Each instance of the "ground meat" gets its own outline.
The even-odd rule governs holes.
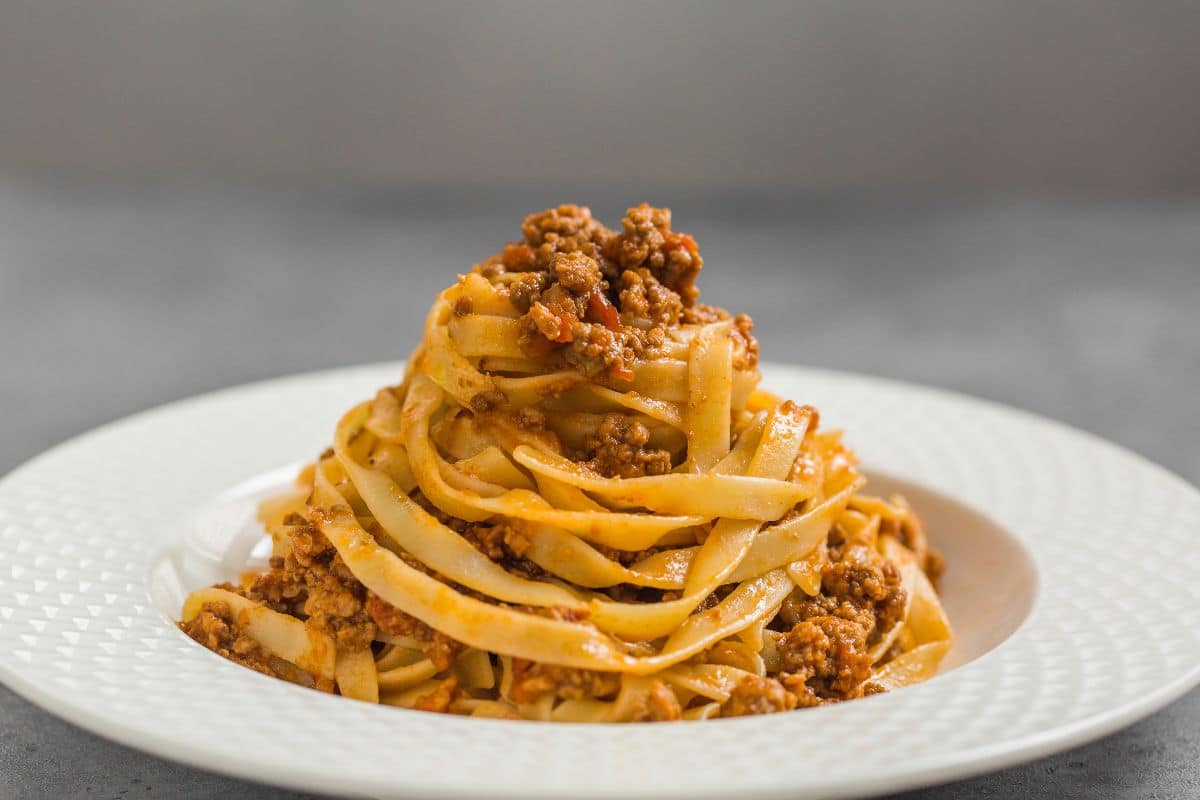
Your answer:
[[[500,561],[510,558],[521,558],[528,550],[531,541],[524,532],[504,521],[495,524],[483,523],[471,523],[463,533],[464,537],[478,549],[494,561]]]
[[[529,547],[529,537],[517,527],[507,522],[468,522],[448,514],[433,504],[424,494],[417,490],[411,496],[414,501],[442,524],[460,534],[479,550],[493,560],[531,579],[544,577],[545,573],[536,563],[523,558]],[[430,572],[424,565],[414,559],[410,565],[425,572]],[[442,576],[433,575],[449,585],[453,583]],[[463,587],[455,587],[464,592]]]
[[[797,702],[796,696],[790,692],[777,680],[749,674],[735,686],[728,700],[721,705],[720,716],[728,717],[767,714],[795,709]]]
[[[806,620],[827,616],[834,616],[854,622],[869,630],[874,624],[874,616],[871,611],[822,593],[814,597],[810,597],[802,591],[796,591],[784,601],[777,618],[784,624],[784,630]]]
[[[639,356],[646,359],[654,359],[662,357],[664,349],[668,343],[668,337],[666,331],[663,327],[654,327],[643,333],[638,337],[639,351]]]
[[[611,334],[620,332],[619,316],[599,289],[593,289],[584,295],[575,294],[566,289],[563,284],[554,283],[532,300],[529,309],[521,319],[520,343],[525,354],[530,357],[540,359],[552,354],[556,346],[572,344],[587,338],[589,328],[598,328]],[[612,312],[607,324],[594,313],[606,309]],[[593,322],[587,322],[584,318],[591,318]]]
[[[533,250],[525,243],[507,243],[499,255],[495,257],[504,271],[511,272],[525,272],[532,268]]]
[[[581,253],[556,253],[551,262],[551,267],[560,285],[572,293],[579,295],[589,295],[592,290],[599,287],[602,279],[601,271],[596,260]]]
[[[776,643],[784,670],[803,682],[817,697],[842,700],[857,696],[861,693],[861,684],[869,677],[873,661],[868,652],[867,629],[856,621],[836,616],[821,616],[797,624]]]
[[[456,517],[451,516],[432,503],[418,488],[410,496],[413,501],[442,524],[461,534],[467,529],[469,523]]]
[[[536,579],[546,577],[546,572],[535,563],[524,558],[530,546],[530,540],[527,534],[519,527],[505,521],[495,523],[481,522],[468,523],[462,533],[463,537],[478,550],[494,561],[503,565],[508,571],[518,573],[525,578]]]
[[[836,562],[842,560],[846,545],[846,532],[839,523],[835,523],[831,528],[827,536],[827,551],[829,559]]]
[[[523,274],[516,280],[509,284],[508,288],[510,301],[520,312],[525,313],[529,311],[535,302],[539,300],[543,290],[549,285],[549,277],[544,273],[531,272]]]
[[[205,604],[198,615],[189,622],[179,624],[180,629],[197,642],[225,658],[264,674],[323,692],[334,692],[334,684],[332,680],[314,675],[281,658],[272,655],[255,640],[241,632],[228,605],[222,602]],[[220,586],[231,590],[236,587]]]
[[[351,585],[334,569],[309,581],[309,598],[305,607],[310,623],[332,635],[341,650],[355,651],[365,649],[374,641],[376,627],[365,610],[363,599],[366,590],[359,584]]]
[[[313,524],[297,514],[287,519],[291,549],[286,558],[272,558],[269,570],[255,579],[245,590],[246,596],[275,610],[304,618],[316,629],[333,637],[340,649],[359,650],[369,646],[375,635],[375,626],[365,609],[366,590],[345,565],[333,546]]]
[[[430,693],[419,698],[412,707],[417,710],[440,713],[448,713],[452,704],[460,694],[456,677],[450,676],[439,683],[437,687]]]
[[[562,334],[563,320],[548,307],[540,302],[534,302],[529,309],[526,318],[539,335],[550,341],[557,341]]]
[[[502,391],[496,390],[492,390],[475,394],[471,399],[470,403],[472,410],[478,413],[485,413],[496,408],[504,406],[508,404],[508,398]]]
[[[759,343],[752,333],[754,324],[752,318],[747,314],[730,315],[725,309],[700,303],[683,309],[682,322],[691,325],[703,325],[732,319],[732,325],[730,334],[734,344],[734,367],[739,370],[752,369],[757,365],[759,358]]]
[[[492,280],[505,273],[542,272],[549,270],[553,257],[560,253],[581,253],[603,263],[603,245],[614,233],[592,218],[589,208],[569,204],[565,204],[526,216],[522,226],[522,241],[507,244],[500,253],[491,256],[476,266],[475,271]]]
[[[661,328],[647,331],[632,327],[626,327],[615,330],[597,323],[575,321],[570,325],[571,335],[569,342],[560,354],[563,362],[589,378],[595,378],[604,375],[626,381],[632,380],[634,376],[632,368],[639,357],[650,357],[665,344],[666,337]]]
[[[422,643],[426,654],[439,672],[449,669],[455,659],[465,648],[463,644],[430,627],[420,620],[394,607],[373,593],[369,593],[366,602],[366,610],[379,629],[392,635],[406,636]]]
[[[505,271],[500,254],[493,254],[483,261],[477,264],[473,267],[473,271],[492,281],[496,280],[500,275],[504,274]]]
[[[721,603],[733,591],[736,586],[735,584],[728,584],[718,587],[701,601],[697,607],[697,612],[701,612],[715,607]]]
[[[702,325],[727,320],[733,317],[723,308],[701,303],[683,308],[682,320],[685,324],[694,325]]]
[[[279,557],[270,557],[268,571],[253,576],[245,589],[239,591],[250,599],[282,614],[291,614],[296,617],[304,614],[304,605],[308,597],[308,588],[304,578],[304,570],[299,569],[295,559],[286,559]],[[283,520],[283,525],[290,530],[301,530],[306,532],[311,523],[297,513],[290,513]]]
[[[782,672],[777,675],[777,679],[788,692],[795,698],[796,708],[810,708],[829,703],[835,700],[821,698],[816,693],[807,683],[808,678],[803,674],[795,674]],[[865,695],[870,684],[868,683],[863,684],[863,691]]]
[[[862,548],[852,548],[851,557],[826,565],[822,572],[822,594],[840,599],[862,609],[870,610],[874,618],[871,639],[877,639],[902,618],[907,597],[901,586],[899,573],[893,563]]]
[[[526,431],[537,432],[545,431],[546,427],[546,416],[543,410],[531,406],[527,406],[517,410],[512,416],[513,422],[519,427]]]
[[[683,311],[682,302],[679,295],[663,286],[648,269],[643,268],[636,270],[625,270],[621,276],[621,288],[618,305],[622,312],[627,314],[637,320],[644,320],[654,327],[673,327],[678,325]]]
[[[280,677],[270,666],[270,656],[255,640],[239,631],[233,619],[231,610],[225,602],[205,603],[198,615],[188,622],[179,623],[180,629],[195,641],[225,658],[264,674]]]
[[[670,472],[673,466],[670,452],[662,449],[646,449],[650,434],[646,425],[624,413],[614,412],[605,415],[595,434],[589,435],[585,441],[585,450],[575,458],[589,468],[608,477],[632,478],[647,475],[662,475]]]
[[[780,609],[778,621],[790,627],[776,643],[786,674],[779,677],[802,706],[860,696],[873,662],[868,652],[903,616],[906,599],[895,564],[868,548],[860,545],[847,546],[840,532],[830,536],[838,545],[829,552],[836,559],[822,569],[821,593],[812,598],[798,591],[789,596]]]
[[[876,642],[902,618],[906,601],[906,594],[902,588],[899,575],[893,563],[861,547],[851,548],[851,558],[827,564],[822,571],[821,593],[812,598],[801,592],[796,592],[787,598],[780,610],[780,619],[789,626],[811,619],[830,616],[853,622],[864,629],[869,644]]]
[[[637,357],[631,349],[627,354],[622,336],[602,326],[589,323],[575,323],[572,329],[572,340],[563,353],[565,362],[587,377],[596,377],[615,367],[625,368]]]
[[[523,241],[507,245],[502,251],[476,266],[476,271],[494,280],[521,314],[520,343],[526,356],[539,360],[552,358],[592,379],[604,374],[619,380],[633,380],[632,366],[637,358],[659,356],[666,339],[665,330],[681,323],[730,318],[728,313],[697,304],[695,281],[703,262],[693,238],[670,230],[671,211],[643,205],[629,210],[617,235],[595,221],[587,208],[567,204],[528,216],[522,227]],[[749,317],[740,317],[733,332],[739,343],[735,357],[738,369],[751,368],[757,363],[758,347],[750,333]]]
[[[637,709],[633,713],[632,720],[642,722],[674,721],[682,719],[682,709],[675,694],[664,682],[656,680],[652,684],[644,702],[639,702]]]
[[[545,694],[552,694],[559,699],[578,699],[609,698],[620,690],[620,676],[616,673],[556,666],[513,657],[511,664],[512,676],[510,696],[517,703],[533,702]]]
[[[303,615],[304,604],[307,599],[307,587],[302,570],[298,570],[283,557],[271,557],[267,573],[254,575],[247,588],[239,591],[248,597],[278,612],[298,616]]]
[[[733,365],[736,370],[748,370],[756,367],[759,359],[759,344],[756,338],[752,335],[753,321],[749,315],[741,314],[735,316],[731,336],[734,342],[734,352]]]
[[[603,260],[603,245],[612,237],[613,233],[591,217],[591,211],[586,207],[567,204],[529,215],[522,224],[522,231],[528,252],[528,261],[522,263],[524,251],[515,251],[505,265],[511,272],[519,269],[544,271],[550,268],[554,255],[560,253],[581,253],[597,261]]]
[[[700,294],[694,282],[703,265],[695,240],[690,235],[677,233],[671,230],[671,213],[669,209],[653,208],[646,203],[628,210],[622,221],[622,232],[608,240],[603,248],[605,256],[625,270],[636,270],[644,267],[664,286],[679,295],[683,306],[692,306]]]
[[[439,672],[449,669],[460,653],[464,650],[466,646],[439,631],[434,631],[432,638],[424,644],[426,654],[434,666]]]

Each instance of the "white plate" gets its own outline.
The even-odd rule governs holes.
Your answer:
[[[0,678],[15,691],[82,727],[143,750],[211,770],[308,790],[369,796],[586,797],[821,797],[885,792],[979,773],[1077,745],[1149,714],[1200,682],[1200,494],[1173,475],[1115,446],[1052,422],[967,397],[866,377],[781,366],[766,366],[765,386],[821,409],[824,425],[842,426],[870,472],[885,476],[874,485],[907,491],[950,562],[943,593],[959,638],[942,674],[922,685],[845,704],[770,716],[673,725],[557,725],[458,718],[366,705],[294,687],[228,663],[186,639],[171,623],[183,591],[246,557],[246,499],[281,480],[280,467],[314,456],[329,439],[340,411],[400,376],[400,365],[381,365],[287,378],[212,394],[139,415],[73,440],[35,459],[0,482]]]

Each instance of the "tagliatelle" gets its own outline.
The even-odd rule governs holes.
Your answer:
[[[757,348],[747,320],[698,303],[694,281],[702,263],[693,239],[671,231],[669,212],[644,206],[631,209],[619,234],[606,230],[579,207],[563,206],[527,218],[523,236],[437,297],[401,383],[350,409],[336,425],[332,448],[300,474],[296,487],[264,503],[260,515],[274,544],[270,570],[188,596],[180,627],[208,648],[262,672],[361,701],[476,716],[561,721],[696,720],[805,707],[897,688],[932,676],[953,639],[932,581],[939,564],[913,511],[902,501],[859,495],[865,481],[837,433],[819,429],[817,412],[758,390]]]

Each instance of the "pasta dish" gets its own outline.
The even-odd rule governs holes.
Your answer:
[[[436,298],[401,382],[344,413],[330,447],[300,473],[293,488],[263,503],[259,515],[273,543],[269,570],[189,594],[182,610],[181,630],[221,656],[268,675],[350,698],[428,711],[549,721],[651,721],[752,715],[816,706],[894,689],[931,677],[951,643],[951,631],[934,587],[942,563],[904,499],[873,497],[839,432],[819,427],[818,411],[759,389],[758,348],[749,319],[700,302],[696,281],[703,262],[693,237],[672,231],[670,211],[643,205],[629,210],[616,231],[604,227],[583,207],[565,205],[526,217],[520,239],[483,261]]]

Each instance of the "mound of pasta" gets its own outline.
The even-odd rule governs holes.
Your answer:
[[[950,645],[952,634],[933,585],[941,566],[912,510],[898,497],[885,500],[861,494],[865,481],[837,431],[819,429],[817,411],[759,390],[758,349],[750,320],[701,303],[695,283],[703,262],[693,237],[672,231],[670,211],[644,205],[629,210],[617,232],[596,222],[587,208],[565,205],[526,217],[521,236],[438,295],[400,384],[349,410],[336,426],[332,447],[301,472],[293,489],[265,502],[259,514],[273,542],[269,570],[189,595],[179,625],[189,636],[222,656],[269,675],[346,697],[429,711],[554,721],[646,721],[713,718],[794,710],[885,691],[930,677]]]

